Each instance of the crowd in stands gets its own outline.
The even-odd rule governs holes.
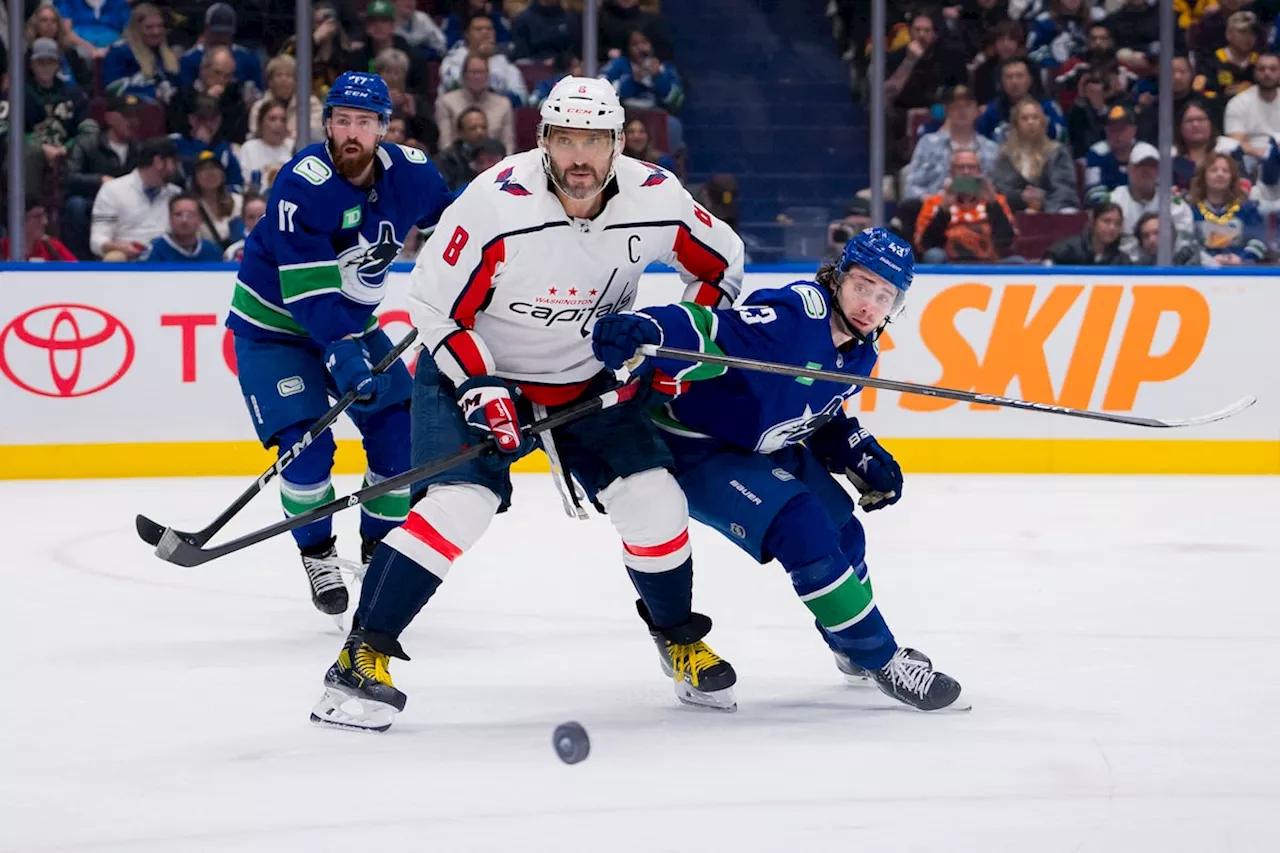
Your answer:
[[[1156,192],[1161,163],[1170,162],[1175,188],[1170,211],[1173,234],[1166,235],[1175,264],[1210,266],[1274,263],[1280,258],[1280,0],[1171,0],[1176,18],[1172,63],[1173,145],[1168,151],[1159,148],[1160,9],[1156,0],[943,0],[942,4],[890,0],[884,89],[888,122],[887,159],[894,173],[885,195],[895,203],[892,226],[915,244],[918,255],[935,262],[1017,262],[1042,259],[1053,264],[1147,264],[1157,257],[1159,208]],[[867,98],[871,36],[865,6],[860,0],[831,0],[829,8],[839,48],[849,61],[855,89]]]
[[[7,151],[11,131],[22,135],[26,207],[23,257],[30,260],[199,261],[239,258],[245,237],[264,213],[275,175],[296,152],[299,122],[305,122],[312,142],[323,140],[322,104],[330,84],[345,70],[375,71],[386,79],[394,105],[386,141],[417,147],[433,158],[452,189],[459,189],[508,154],[534,147],[539,105],[558,79],[581,70],[582,0],[314,0],[311,69],[297,68],[294,4],[281,0],[244,0],[234,3],[185,0],[0,0],[0,68],[0,147]],[[626,152],[682,173],[685,154],[678,117],[685,93],[656,0],[602,0],[599,12],[600,75],[613,83],[628,113]],[[8,55],[15,48],[25,53],[24,128],[9,127]],[[24,44],[8,45],[9,15],[26,16]],[[311,97],[300,105],[297,94],[298,73],[310,73]],[[418,247],[413,242],[404,249],[407,260]],[[7,238],[0,255],[10,258]]]

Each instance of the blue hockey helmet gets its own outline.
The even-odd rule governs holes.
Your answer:
[[[838,291],[840,281],[851,268],[858,266],[884,279],[895,288],[896,293],[893,305],[887,314],[884,322],[891,320],[900,313],[905,303],[906,295],[914,276],[914,253],[909,243],[882,227],[869,227],[852,237],[845,245],[835,267],[836,276],[833,289]],[[838,301],[833,300],[837,311],[857,337],[873,340],[878,337],[879,331],[866,335],[860,334],[840,308]]]
[[[382,77],[373,73],[347,71],[341,74],[336,80],[330,89],[324,103],[323,116],[324,121],[328,121],[334,108],[341,107],[369,111],[377,114],[384,129],[387,125],[393,109],[388,87]]]

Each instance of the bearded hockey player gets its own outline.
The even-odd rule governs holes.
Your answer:
[[[239,380],[257,435],[265,446],[288,451],[330,406],[329,398],[357,389],[361,397],[346,411],[360,430],[368,462],[366,484],[406,471],[409,464],[409,400],[413,383],[403,362],[374,377],[370,368],[393,348],[372,315],[384,296],[386,275],[411,228],[431,228],[452,198],[435,166],[417,149],[381,142],[392,108],[387,86],[378,75],[347,72],[340,76],[327,95],[323,115],[327,139],[302,150],[281,169],[272,190],[268,211],[246,242],[227,325],[233,333]],[[294,530],[316,609],[328,614],[344,614],[349,597],[339,569],[353,566],[339,559],[329,519]],[[320,435],[281,473],[281,498],[286,515],[295,515],[334,498],[330,477],[336,446],[330,431]],[[361,506],[362,563],[368,560],[377,542],[408,515],[408,490],[383,496]]]
[[[616,380],[592,354],[590,332],[598,317],[631,307],[640,275],[652,260],[674,265],[688,284],[685,298],[711,305],[735,297],[741,287],[743,243],[727,226],[696,205],[674,176],[655,166],[622,156],[624,114],[613,88],[604,80],[572,77],[559,81],[541,108],[538,149],[509,157],[476,178],[448,211],[417,259],[410,292],[411,314],[430,356],[418,360],[413,399],[414,465],[443,456],[477,441],[496,441],[497,452],[417,484],[409,520],[388,535],[373,555],[350,636],[325,678],[325,694],[312,713],[313,722],[384,731],[407,700],[388,675],[389,657],[408,659],[397,638],[447,576],[454,562],[477,542],[492,519],[512,501],[511,463],[534,445],[521,426],[552,411],[615,388]],[[673,460],[642,406],[623,403],[540,436],[570,514],[581,514],[584,499],[602,506],[621,538],[623,562],[640,596],[638,607],[682,702],[733,711],[735,672],[705,642],[712,620],[691,610],[692,565],[686,501],[670,471]]]
[[[677,478],[687,496],[692,517],[716,529],[763,564],[778,559],[849,680],[873,681],[885,694],[921,710],[937,710],[956,703],[962,688],[953,678],[934,670],[928,656],[898,645],[875,603],[865,561],[865,536],[850,497],[832,475],[844,472],[861,494],[859,505],[869,512],[897,503],[902,493],[903,475],[896,461],[855,418],[846,416],[845,403],[861,388],[656,357],[639,366],[665,373],[663,384],[679,394],[654,416],[675,458]],[[594,352],[608,367],[621,368],[646,344],[795,364],[866,376],[878,360],[876,341],[888,321],[901,309],[913,277],[914,259],[910,245],[880,228],[866,229],[847,243],[838,262],[819,269],[816,280],[752,293],[735,308],[714,310],[688,302],[603,317],[593,328]]]

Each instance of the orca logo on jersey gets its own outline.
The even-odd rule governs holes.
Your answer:
[[[359,284],[371,288],[380,288],[386,273],[398,256],[403,244],[397,240],[393,223],[384,220],[380,222],[376,242],[371,242],[363,233],[359,234],[357,244],[341,253],[338,258],[339,266],[345,282],[353,273]]]
[[[831,420],[843,405],[845,400],[844,395],[836,395],[816,414],[807,404],[801,416],[774,425],[764,432],[757,445],[756,452],[768,454],[804,440]]]

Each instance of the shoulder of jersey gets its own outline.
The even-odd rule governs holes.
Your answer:
[[[656,165],[621,154],[615,162],[615,176],[620,193],[630,196],[634,194],[638,197],[668,195],[682,188],[680,181],[673,173]]]
[[[492,200],[510,207],[510,202],[521,200],[530,201],[547,192],[547,181],[543,167],[541,153],[537,148],[508,156],[473,179],[467,187],[466,193],[478,192],[486,195]]]
[[[796,320],[826,321],[830,312],[830,301],[825,289],[820,285],[811,281],[796,281],[782,287],[756,291],[747,297],[747,304],[768,305],[790,309]]]
[[[420,149],[409,146],[393,143],[382,142],[378,144],[380,152],[388,158],[392,166],[403,164],[411,166],[420,166],[431,163],[428,155]],[[384,160],[384,164],[389,161]]]
[[[325,150],[325,142],[316,142],[302,149],[280,169],[276,183],[290,185],[304,190],[322,187],[336,177],[336,171]]]

